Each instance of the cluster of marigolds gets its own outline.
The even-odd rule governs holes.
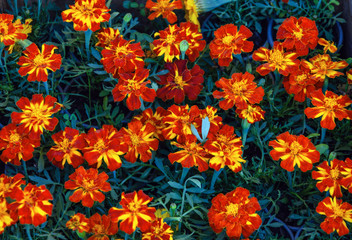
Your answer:
[[[146,6],[150,11],[149,20],[161,16],[170,22],[167,28],[156,33],[151,48],[156,57],[163,56],[167,73],[159,76],[157,91],[150,87],[149,72],[144,63],[145,52],[139,43],[124,39],[117,28],[100,28],[100,23],[109,21],[110,15],[104,0],[76,0],[74,5],[61,13],[64,21],[73,22],[75,31],[98,31],[96,47],[100,50],[105,71],[119,81],[112,92],[114,101],[120,102],[126,99],[126,106],[132,111],[141,108],[141,100],[152,103],[156,97],[165,101],[172,100],[176,103],[167,109],[159,107],[154,111],[149,108],[133,118],[126,128],[117,129],[111,125],[103,125],[101,129],[92,128],[86,133],[67,127],[51,136],[54,144],[47,153],[48,159],[61,170],[69,163],[76,169],[64,186],[73,192],[68,200],[90,208],[96,202],[103,202],[105,198],[104,192],[109,192],[111,188],[107,173],[97,171],[104,164],[111,172],[121,167],[123,159],[132,163],[139,160],[146,162],[152,158],[152,151],[158,151],[159,141],[171,141],[179,150],[167,156],[171,163],[179,162],[184,168],[197,167],[200,172],[213,168],[217,171],[227,166],[234,172],[239,172],[246,161],[242,156],[243,142],[234,134],[234,127],[225,124],[212,105],[200,110],[197,105],[179,105],[187,98],[195,101],[203,88],[204,72],[197,64],[188,69],[189,62],[195,62],[206,46],[201,33],[195,3],[191,0],[148,0]],[[319,37],[315,22],[305,17],[290,17],[283,22],[277,31],[277,40],[271,50],[263,47],[253,51],[254,44],[249,39],[253,34],[247,27],[230,24],[222,26],[214,32],[214,39],[209,43],[210,57],[218,60],[218,66],[229,66],[233,60],[233,55],[252,52],[253,61],[264,62],[255,70],[263,76],[276,71],[284,76],[283,84],[288,94],[294,94],[294,99],[301,102],[310,97],[312,106],[303,111],[308,118],[321,118],[321,127],[331,130],[335,128],[335,120],[352,119],[352,111],[346,109],[352,102],[347,96],[340,96],[326,89],[328,80],[344,74],[338,70],[346,68],[348,64],[344,61],[333,62],[328,52],[334,53],[337,49],[333,43]],[[153,199],[141,191],[121,194],[120,208],[112,207],[106,215],[95,214],[88,218],[77,212],[66,224],[67,228],[92,234],[89,239],[106,239],[120,230],[131,235],[138,227],[142,233],[143,239],[172,239],[173,232],[154,207],[147,207]],[[31,100],[23,96],[16,104],[21,111],[11,113],[11,123],[1,129],[0,134],[1,161],[17,165],[32,159],[34,149],[40,146],[42,131],[54,131],[59,121],[53,116],[63,108],[54,96],[37,94]],[[0,233],[14,223],[40,225],[52,214],[53,205],[49,202],[54,198],[45,185],[37,186],[24,182],[22,173],[11,177],[2,174],[0,178]],[[318,204],[316,211],[327,217],[320,225],[327,234],[336,231],[341,236],[349,233],[345,221],[352,222],[352,205],[339,199],[342,195],[341,187],[352,192],[352,160],[348,158],[344,161],[340,160],[324,161],[312,173],[312,177],[318,181],[317,187],[321,192],[328,191],[330,195]],[[257,213],[261,208],[255,197],[249,198],[250,192],[246,189],[239,187],[231,192],[214,197],[208,213],[209,224],[217,234],[225,229],[229,238],[248,238],[263,222]],[[225,111],[235,107],[239,117],[250,124],[263,119],[265,113],[259,105],[264,95],[264,88],[256,85],[252,73],[233,73],[230,79],[223,77],[215,83],[218,90],[213,91],[213,98],[220,99],[219,107]],[[302,135],[297,136],[284,132],[268,143],[274,149],[269,153],[274,161],[281,160],[281,167],[292,172],[296,165],[303,172],[310,171],[321,157],[310,139]],[[53,71],[60,69],[62,59],[60,54],[55,54],[56,46],[43,44],[40,49],[33,43],[24,50],[18,62],[20,76],[28,75],[27,80],[46,82],[48,78],[48,70]],[[30,18],[23,24],[12,15],[0,13],[0,40],[11,53],[17,41],[26,39],[31,32]],[[206,138],[200,138],[192,129],[201,132],[203,121],[206,117],[210,124]],[[184,8],[188,22],[176,24],[177,18],[173,10]],[[323,47],[322,53],[307,60],[302,58],[319,45]],[[86,169],[82,165],[86,161],[90,168]],[[347,71],[348,82],[352,79]]]

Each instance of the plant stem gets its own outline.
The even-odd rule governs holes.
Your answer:
[[[87,56],[88,62],[90,59],[90,40],[92,35],[92,31],[89,29],[85,31],[85,45]]]
[[[321,138],[320,143],[323,143],[325,138],[326,132],[326,128],[322,128],[321,131]]]
[[[242,130],[242,141],[243,147],[245,146],[248,133],[249,129],[251,125],[247,120],[248,119],[242,119],[242,124],[241,122]]]

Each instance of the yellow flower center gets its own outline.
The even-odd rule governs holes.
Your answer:
[[[298,26],[298,31],[293,31],[294,36],[299,40],[301,40],[303,36],[303,29],[299,27]]]
[[[299,74],[301,75],[297,75],[295,79],[296,82],[300,85],[305,85],[305,83],[308,78],[307,74]]]
[[[134,146],[138,146],[140,144],[141,140],[139,136],[133,133],[130,135],[130,138],[132,142],[132,143]]]
[[[239,209],[239,204],[230,203],[230,204],[225,207],[226,211],[227,214],[230,215],[234,216],[235,217],[237,216]]]
[[[16,133],[14,133],[10,135],[9,142],[12,143],[16,143],[20,141],[21,139],[21,138],[20,134]]]
[[[128,81],[127,88],[129,91],[134,92],[140,89],[141,87],[141,83],[140,83],[133,79],[129,79]]]
[[[128,45],[122,45],[124,46],[120,46],[116,47],[115,52],[117,57],[118,56],[124,56],[128,55],[129,51],[128,50]]]
[[[6,36],[8,33],[9,28],[8,24],[4,22],[0,22],[0,36],[3,35],[1,36]]]
[[[77,10],[81,12],[84,15],[89,16],[93,15],[93,6],[91,5],[76,5]]]
[[[175,76],[174,81],[178,86],[178,88],[183,89],[184,85],[185,85],[187,84],[183,81],[183,77],[179,75],[178,71],[176,71],[176,75]]]
[[[104,150],[105,150],[106,146],[105,147],[105,143],[103,139],[100,139],[95,143],[94,148],[95,149],[100,152]]]
[[[336,168],[335,169],[331,169],[330,172],[330,177],[334,180],[335,180],[339,179],[340,175],[340,171]]]
[[[22,204],[24,204],[28,206],[28,205],[30,206],[34,206],[35,204],[35,199],[36,199],[34,191],[28,192],[27,190],[25,193],[24,191],[24,196],[22,200],[21,199]]]
[[[227,45],[231,45],[231,44],[235,37],[232,35],[228,35],[226,36],[222,39],[222,42]]]
[[[345,212],[345,210],[340,208],[339,206],[334,206],[333,204],[332,208],[335,216],[338,217],[344,218]]]
[[[232,84],[231,89],[234,94],[238,96],[242,96],[241,97],[243,96],[246,89],[246,85],[244,84],[242,83],[244,82],[236,82]]]
[[[175,43],[176,37],[176,35],[170,34],[168,34],[165,40],[165,42],[171,45]]]
[[[96,188],[96,184],[94,180],[92,179],[85,178],[82,182],[82,187],[84,190],[85,191],[89,191],[95,188]]]
[[[70,145],[70,143],[69,139],[65,138],[61,143],[60,141],[60,146],[63,151],[64,149],[64,151],[69,149]]]
[[[329,97],[331,98],[325,98],[324,101],[324,105],[326,109],[330,110],[334,110],[338,105],[337,98],[333,97]]]
[[[284,57],[281,51],[276,49],[274,49],[270,55],[269,60],[269,62],[276,64],[274,65],[278,65],[280,66],[284,60]]]
[[[96,234],[97,233],[104,233],[104,229],[102,225],[94,225],[92,229],[92,232]]]
[[[36,67],[43,68],[47,67],[46,66],[46,63],[47,61],[43,56],[42,54],[39,54],[34,58],[33,63]]]
[[[134,214],[139,211],[140,207],[140,204],[139,204],[135,202],[131,202],[130,204],[129,202],[128,209]]]
[[[294,141],[290,146],[291,154],[296,155],[301,152],[301,151],[303,148],[303,146],[299,143],[296,141]]]

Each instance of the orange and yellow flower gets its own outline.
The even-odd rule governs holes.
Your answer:
[[[339,199],[327,197],[319,203],[316,209],[317,213],[321,214],[326,216],[325,220],[319,226],[328,234],[329,234],[336,230],[339,236],[345,235],[349,233],[349,230],[346,225],[345,221],[352,222],[352,205]]]
[[[3,42],[5,46],[14,45],[16,40],[23,40],[27,38],[27,34],[23,33],[22,31],[24,27],[22,24],[18,24],[17,21],[13,23],[14,15],[8,14],[2,14],[4,13],[0,14],[0,42]]]
[[[183,5],[185,12],[185,19],[189,22],[193,23],[197,25],[199,32],[200,30],[200,23],[198,19],[199,15],[198,12],[199,12],[196,2],[197,4],[197,0],[182,0]]]
[[[311,92],[311,96],[312,104],[316,107],[309,107],[304,110],[305,115],[309,118],[317,118],[321,117],[320,125],[324,128],[331,130],[333,130],[336,126],[335,122],[335,118],[341,121],[345,118],[349,119],[352,114],[352,110],[348,110],[345,108],[352,104],[351,99],[346,95],[342,96],[341,94],[340,96],[330,91],[326,91],[325,96],[320,88],[312,93]]]
[[[209,210],[208,215],[209,223],[214,232],[219,233],[226,229],[226,233],[231,239],[234,238],[238,239],[242,236],[248,238],[253,232],[259,228],[262,222],[261,217],[255,212],[261,210],[261,208],[256,197],[249,198],[250,192],[246,189],[241,187],[237,187],[236,189],[230,192],[225,195],[221,193],[212,199],[212,205]]]
[[[154,45],[153,49],[152,49],[157,56],[161,56],[164,55],[164,61],[167,62],[171,62],[175,58],[179,59],[180,57],[180,42],[184,39],[181,39],[180,30],[180,26],[179,28],[176,24],[174,25],[170,25],[165,29],[158,32],[154,34],[154,37],[159,37],[159,39],[155,39],[152,44]]]
[[[260,103],[263,98],[264,94],[264,90],[261,86],[257,88],[257,84],[253,81],[255,76],[247,72],[243,73],[233,73],[230,79],[222,78],[214,84],[218,87],[223,90],[222,92],[217,90],[213,92],[213,96],[218,99],[222,98],[225,100],[220,101],[219,104],[220,108],[227,110],[232,108],[235,104],[237,108],[243,109],[247,108],[247,105],[250,104]]]
[[[71,229],[71,230],[81,232],[79,233],[85,232],[89,232],[90,230],[89,220],[88,219],[84,214],[80,213],[77,213],[71,217],[69,221],[67,221],[66,226],[66,228]]]
[[[18,191],[14,197],[15,201],[8,205],[8,208],[12,211],[16,211],[16,215],[17,215],[21,224],[33,224],[34,226],[38,226],[43,223],[47,221],[47,215],[51,216],[53,207],[53,204],[50,203],[49,200],[53,200],[53,197],[49,190],[43,185],[39,186],[33,185],[30,182],[24,189],[23,191]]]
[[[98,41],[96,44],[97,47],[107,48],[111,46],[111,42],[117,38],[120,34],[119,30],[117,29],[112,28],[108,27],[110,28],[103,28],[99,31],[97,35]]]
[[[7,207],[8,205],[6,199],[0,199],[0,234],[2,234],[4,232],[5,228],[14,224],[15,224],[16,220],[12,218],[12,217]]]
[[[222,26],[214,32],[215,38],[211,41],[209,46],[210,50],[210,55],[212,59],[218,59],[218,64],[221,66],[229,66],[233,59],[232,54],[241,54],[241,52],[251,52],[253,49],[254,43],[246,40],[254,34],[247,28],[243,25],[241,25],[239,30],[234,24],[227,24]]]
[[[152,198],[147,195],[140,189],[137,194],[136,190],[135,192],[125,194],[124,191],[121,196],[121,200],[119,204],[122,206],[122,209],[113,207],[109,210],[109,214],[113,222],[120,222],[120,230],[121,230],[128,234],[132,234],[138,226],[142,232],[146,232],[151,226],[152,222],[155,218],[155,214],[156,210],[154,207],[148,207],[147,204],[151,202],[153,198]]]
[[[173,240],[173,232],[171,228],[168,224],[164,222],[163,218],[156,218],[152,223],[150,227],[147,231],[142,234],[142,240]]]
[[[153,89],[146,86],[152,82],[150,80],[146,80],[149,75],[149,69],[139,68],[135,72],[121,73],[119,74],[120,78],[118,83],[112,91],[113,97],[115,102],[120,102],[127,97],[126,102],[128,109],[132,111],[141,108],[141,103],[140,98],[147,102],[153,102],[156,96],[156,91]]]
[[[110,236],[117,234],[118,230],[118,228],[117,224],[113,223],[110,217],[111,216],[103,215],[102,216],[98,213],[96,213],[89,218],[90,232],[94,235],[90,237],[86,240],[110,240]]]
[[[346,74],[347,78],[347,82],[348,84],[352,84],[352,69],[351,69],[347,71]]]
[[[269,146],[275,148],[269,152],[273,160],[277,161],[280,159],[282,160],[280,166],[286,170],[292,172],[296,165],[304,172],[312,169],[312,164],[318,162],[320,158],[320,153],[316,149],[311,140],[306,137],[302,135],[296,136],[297,135],[292,135],[288,132],[286,132],[281,134],[276,137],[277,140],[273,140],[269,142]]]
[[[98,174],[98,170],[94,168],[91,168],[87,170],[84,169],[82,165],[79,168],[75,169],[75,172],[69,176],[70,180],[66,181],[64,187],[70,190],[75,190],[73,194],[69,198],[69,200],[76,203],[82,200],[82,205],[86,207],[93,207],[94,201],[103,202],[105,199],[105,195],[101,192],[107,192],[111,191],[111,187],[107,180],[109,179],[108,175],[104,172]]]
[[[24,129],[26,133],[29,133],[29,139],[39,139],[44,129],[46,130],[53,131],[58,123],[58,119],[54,117],[54,118],[50,117],[55,113],[56,113],[60,110],[62,105],[58,103],[56,98],[49,95],[46,95],[45,100],[41,94],[36,94],[32,96],[31,102],[27,97],[22,97],[18,100],[16,104],[23,112],[12,112],[11,117],[13,123],[17,124],[21,124],[19,127]]]
[[[276,70],[281,74],[285,76],[296,71],[299,66],[298,54],[294,52],[286,52],[284,51],[282,43],[275,41],[273,49],[270,50],[264,47],[261,47],[253,52],[253,60],[258,61],[267,62],[257,67],[256,71],[261,75],[264,76]]]
[[[56,146],[51,147],[47,154],[48,159],[56,166],[63,169],[66,162],[76,168],[84,162],[83,156],[79,150],[82,150],[86,145],[82,135],[80,135],[78,130],[66,127],[64,131],[61,131],[51,136]]]
[[[24,76],[28,74],[27,80],[31,82],[32,81],[46,82],[48,79],[48,69],[54,72],[61,67],[62,58],[60,54],[54,54],[55,49],[59,49],[56,46],[52,45],[43,44],[40,51],[36,44],[33,43],[27,47],[23,52],[24,56],[20,56],[18,64],[21,66],[18,71],[21,76]]]
[[[344,162],[344,164],[342,164],[343,168],[341,172],[341,173],[343,176],[343,177],[340,182],[340,183],[344,188],[348,189],[349,192],[352,193],[352,161],[350,158],[346,158]]]
[[[171,24],[175,23],[177,21],[177,17],[173,10],[178,9],[182,9],[182,4],[181,0],[156,0],[156,2],[155,2],[151,0],[147,0],[145,7],[151,11],[152,12],[148,17],[149,20],[153,20],[158,17],[162,15],[163,19],[164,18]]]
[[[204,82],[203,76],[204,72],[196,63],[190,71],[187,67],[187,60],[177,60],[172,63],[166,63],[164,68],[168,70],[168,74],[158,76],[160,80],[158,83],[161,85],[166,85],[156,91],[156,95],[164,101],[170,100],[174,97],[174,103],[179,104],[183,102],[186,95],[190,100],[196,100],[203,87],[202,83]]]
[[[334,43],[335,42],[329,41],[323,38],[319,38],[318,43],[319,45],[324,46],[324,53],[327,53],[328,50],[330,53],[335,53],[337,50],[337,48]]]
[[[303,56],[309,54],[309,49],[313,49],[317,46],[318,40],[318,35],[319,33],[315,23],[316,22],[305,17],[301,17],[298,19],[292,15],[290,18],[285,19],[278,29],[276,37],[279,39],[284,39],[283,46],[286,50],[292,51],[296,52],[299,56]]]
[[[87,160],[88,164],[97,168],[101,167],[103,160],[111,172],[121,167],[122,163],[120,156],[124,154],[127,150],[127,145],[121,142],[120,135],[117,130],[111,125],[102,125],[104,126],[100,129],[91,128],[88,133],[83,136],[87,144],[82,150],[85,158]]]
[[[248,120],[247,121],[247,122],[252,124],[261,120],[265,118],[264,117],[265,112],[260,106],[248,104],[246,109],[236,109],[236,112],[240,118]]]
[[[189,61],[193,62],[199,57],[199,53],[204,49],[206,45],[206,41],[202,40],[203,36],[201,32],[198,31],[198,27],[196,24],[189,22],[183,22],[181,23],[180,24],[180,31],[179,33],[181,37],[181,40],[186,40],[188,44],[188,48],[185,53],[188,57]]]
[[[10,55],[15,48],[17,42],[27,39],[28,35],[28,34],[32,32],[32,27],[30,24],[32,21],[32,19],[26,19],[24,24],[22,24],[20,19],[18,18],[13,24],[13,26],[16,30],[16,32],[9,38],[14,37],[14,44],[9,45],[7,49]],[[6,24],[1,27],[6,34]],[[11,33],[10,27],[11,28],[10,24],[7,25],[7,31],[8,29]],[[20,34],[20,38],[16,38],[15,34],[16,35]],[[23,39],[23,35],[24,33],[26,37],[24,38]],[[0,39],[2,34],[0,33]],[[0,41],[1,43],[1,39]]]
[[[61,13],[64,22],[73,22],[75,31],[85,31],[89,29],[94,32],[100,29],[100,22],[108,22],[110,18],[110,14],[107,12],[111,11],[106,6],[105,0],[75,0],[75,5],[69,5],[69,9],[66,10]]]
[[[22,174],[18,173],[15,176],[11,177],[8,176],[4,174],[1,174],[0,179],[0,200],[2,200],[9,197],[13,199],[16,197],[18,191],[19,192],[20,195],[22,191],[21,186],[22,185],[26,184],[25,180],[23,180],[24,176]]]

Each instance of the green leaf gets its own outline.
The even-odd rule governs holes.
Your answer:
[[[184,187],[184,186],[176,182],[170,181],[167,183],[172,187],[178,189],[183,189]]]
[[[317,151],[319,151],[320,155],[324,155],[325,153],[329,151],[329,146],[326,144],[320,144],[316,146]]]

